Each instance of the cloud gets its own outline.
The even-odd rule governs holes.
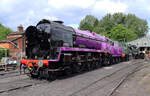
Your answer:
[[[100,19],[108,13],[113,13],[117,12],[130,13],[134,14],[139,17],[143,19],[146,19],[149,23],[150,25],[150,6],[149,8],[150,1],[148,0],[29,0],[31,1],[23,0],[0,0],[0,22],[5,25],[11,28],[15,31],[17,26],[20,24],[22,24],[25,28],[30,25],[37,25],[35,24],[39,22],[38,21],[45,18],[45,19],[56,20],[63,20],[65,25],[69,25],[73,27],[77,28],[80,22],[83,18],[84,17],[89,14],[93,15],[99,19]]]
[[[6,12],[10,12],[13,11],[14,6],[15,6],[21,2],[23,0],[0,0],[0,13]]]
[[[148,11],[150,11],[150,5],[148,8]]]
[[[66,25],[77,29],[79,26],[78,24],[68,24],[70,25]]]
[[[53,13],[52,8],[47,4],[47,0],[36,0],[36,3],[35,0],[30,0],[30,2],[29,2],[25,0],[0,0],[0,22],[6,26],[10,27],[11,28],[15,31],[16,30],[18,25],[21,24],[26,28],[27,26],[32,25],[36,25],[36,23],[40,20],[46,18],[46,19],[55,20],[59,18],[55,18],[57,17],[53,15]]]
[[[91,7],[89,6],[93,6],[91,5],[96,1],[94,0],[48,0],[48,3],[49,5],[55,7],[53,8],[58,8],[71,7],[69,8],[73,7],[86,8]]]
[[[107,0],[100,0],[102,1],[97,1],[94,6],[93,8],[93,12],[97,14],[101,12],[101,11],[107,13],[123,12],[125,12],[128,6],[126,4],[119,1],[113,2],[115,1]]]
[[[49,19],[47,20],[55,21],[60,20],[56,17],[52,16],[44,16],[44,19]]]
[[[10,0],[11,1],[7,0],[1,0],[0,5],[0,10],[3,11],[10,11],[12,6],[10,5],[13,3],[15,2],[13,2]],[[4,7],[7,5],[9,5],[9,7]]]

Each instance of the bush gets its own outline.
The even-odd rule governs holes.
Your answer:
[[[1,48],[0,46],[0,59],[3,57],[9,57],[10,55],[9,49],[7,48]]]

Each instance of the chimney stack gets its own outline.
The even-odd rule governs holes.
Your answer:
[[[17,28],[18,33],[19,32],[23,32],[23,27],[21,23]]]

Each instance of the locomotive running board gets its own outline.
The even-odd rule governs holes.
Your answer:
[[[58,62],[60,59],[62,51],[75,51],[82,52],[80,51],[85,52],[97,52],[101,53],[103,51],[99,50],[91,49],[79,48],[75,48],[65,47],[61,47],[59,51],[59,53],[57,59],[53,60],[47,60],[50,62]]]

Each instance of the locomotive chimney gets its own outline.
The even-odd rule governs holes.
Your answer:
[[[19,32],[23,32],[23,27],[21,23],[17,28],[18,33]]]

